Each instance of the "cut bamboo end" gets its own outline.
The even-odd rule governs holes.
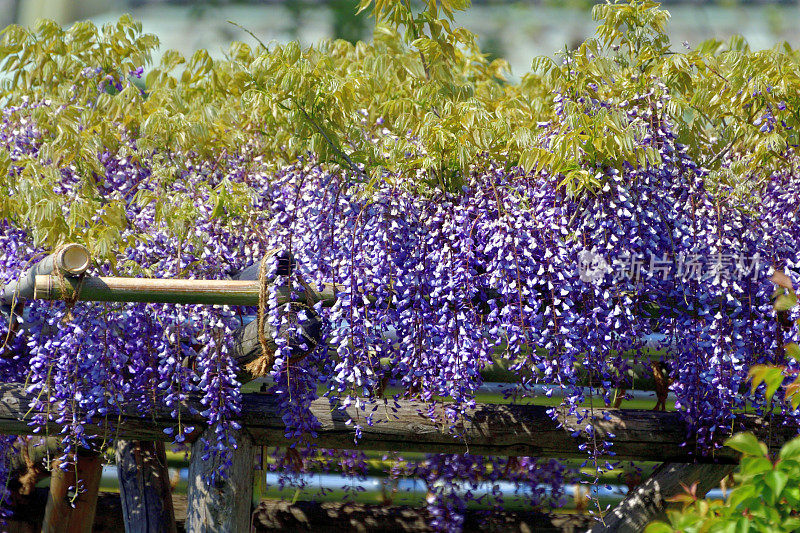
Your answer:
[[[85,272],[89,268],[91,257],[87,248],[79,244],[67,244],[58,250],[55,254],[54,261],[60,270],[71,275],[79,275]]]
[[[35,278],[39,275],[49,275],[57,271],[63,276],[76,276],[84,273],[90,265],[91,259],[89,252],[84,246],[72,243],[60,246],[51,254],[44,258],[24,272],[19,279],[11,282],[0,288],[0,303],[9,305],[16,301],[29,299],[35,296]]]

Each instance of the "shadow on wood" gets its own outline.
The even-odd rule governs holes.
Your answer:
[[[254,513],[253,533],[272,533],[278,531],[305,531],[342,533],[354,531],[368,533],[419,533],[432,531],[427,526],[430,516],[426,509],[403,506],[388,506],[333,502],[322,503],[301,501],[294,503],[264,499]],[[483,511],[468,510],[465,517],[464,532],[469,533],[487,533],[491,531],[515,532],[574,533],[586,531],[595,521],[586,515],[545,513],[526,511],[496,513],[487,520]],[[14,513],[8,524],[12,533],[39,532],[47,494],[46,489],[38,489],[30,503],[22,509],[11,509]],[[111,493],[100,493],[93,533],[119,533],[122,515],[119,495]],[[187,503],[185,495],[175,494],[173,498],[178,533],[184,533]]]
[[[203,459],[203,438],[193,442],[189,470],[187,530],[193,533],[250,533],[254,461],[254,450],[251,438],[245,432],[235,432],[237,447],[233,452],[227,478],[214,484],[207,482],[208,476],[219,471],[222,465],[217,458]],[[217,438],[213,428],[205,431],[202,436],[212,442],[216,442]]]
[[[122,512],[126,533],[176,533],[175,519],[172,501],[172,494],[163,442],[129,441],[118,441],[116,445],[116,457]]]
[[[432,531],[428,525],[431,517],[427,509],[402,506],[384,506],[353,503],[327,502],[323,503],[302,501],[293,503],[278,501],[263,501],[254,513],[254,532],[275,533],[285,531],[304,532],[348,533],[353,532],[404,533],[422,533]],[[463,532],[485,533],[490,531],[505,532],[548,532],[574,533],[586,531],[595,522],[591,517],[584,515],[551,514],[531,511],[511,512],[501,511],[488,514],[479,510],[467,510]]]

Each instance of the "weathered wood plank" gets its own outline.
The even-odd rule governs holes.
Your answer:
[[[217,458],[203,459],[203,438],[193,442],[189,468],[188,509],[187,514],[187,531],[194,533],[250,533],[254,461],[254,448],[250,436],[243,432],[236,432],[237,449],[233,451],[232,463],[229,467],[229,476],[214,486],[206,482],[209,474],[219,471],[222,466]],[[202,436],[209,441],[214,442],[215,437],[213,428],[208,428]]]
[[[327,533],[371,532],[390,533],[427,533],[433,530],[429,526],[431,517],[427,509],[404,506],[371,505],[347,502],[315,502],[301,501],[294,503],[279,501],[263,501],[254,512],[253,531],[260,533],[274,533],[286,531],[323,531]],[[577,514],[553,514],[530,511],[505,511],[493,512],[487,516],[479,510],[467,509],[462,531],[481,533],[496,531],[510,532],[575,533],[586,531],[594,522],[593,517]]]
[[[690,487],[697,482],[696,496],[702,497],[710,490],[719,486],[722,479],[735,470],[736,466],[731,464],[686,464],[664,463],[658,467],[648,479],[631,491],[623,501],[605,515],[602,521],[592,528],[591,533],[637,533],[643,531],[646,525],[653,520],[663,518],[667,499],[684,492],[684,486]]]
[[[175,517],[172,502],[172,494],[163,442],[119,440],[115,450],[119,483],[122,512],[126,533],[176,533]]]
[[[90,452],[78,452],[75,465],[63,471],[57,464],[52,471],[50,483],[50,491],[42,527],[42,533],[91,533],[95,517],[98,493],[102,470],[102,458],[99,454]],[[81,489],[74,503],[74,508],[70,500],[69,493],[75,486]]]
[[[428,407],[421,402],[399,401],[396,409],[391,401],[378,403],[378,409],[372,414],[376,424],[368,426],[354,408],[332,409],[327,398],[313,401],[310,409],[321,423],[315,443],[322,447],[449,453],[469,452],[478,455],[505,455],[551,457],[586,457],[585,446],[591,442],[583,431],[589,421],[561,412],[555,422],[548,414],[549,406],[481,404],[468,411],[458,438],[443,430],[441,422],[430,420],[424,413]],[[612,449],[617,460],[643,460],[663,462],[735,461],[736,453],[726,448],[717,451],[713,460],[694,457],[691,439],[685,446],[687,429],[678,412],[664,412],[594,408],[595,431],[599,439],[610,433],[615,434]],[[270,394],[244,393],[240,421],[257,445],[281,445],[287,443],[278,399]],[[123,439],[166,441],[171,439],[162,431],[175,423],[168,408],[159,408],[152,414],[143,413],[132,407],[121,414],[120,423],[109,432]],[[22,417],[28,412],[32,397],[21,384],[0,384],[0,434],[31,434],[33,429]],[[735,429],[754,431],[762,440],[766,440],[770,424],[756,415],[740,414],[735,421]],[[776,449],[797,434],[799,428],[784,426],[777,416],[771,431],[771,445]],[[362,425],[362,439],[355,445],[353,426],[345,423],[351,417]],[[202,426],[202,417],[182,413],[182,422]],[[109,434],[108,429],[88,426],[85,431],[98,434]],[[61,428],[55,423],[50,426],[51,435]],[[203,409],[197,399],[191,402],[196,409]]]
[[[258,306],[260,286],[258,280],[204,280],[149,278],[85,277],[80,282],[78,300],[85,301],[116,302],[141,302],[182,304],[237,305]],[[55,300],[73,297],[79,281],[68,278],[63,290],[55,276],[39,275],[36,280],[34,297],[38,299]],[[336,295],[336,287],[332,284],[326,284],[320,292],[312,287],[313,297],[316,301],[324,301],[325,305],[333,305]],[[282,286],[278,291],[277,299],[279,303],[289,302],[289,290]]]
[[[277,500],[263,500],[254,512],[253,533],[271,533],[280,531],[307,532],[328,532],[427,533],[430,516],[426,509],[402,506],[367,505],[351,503],[329,502],[322,503],[299,501],[294,504]],[[518,532],[573,533],[584,532],[595,522],[588,515],[574,514],[541,513],[534,511],[505,511],[486,517],[481,510],[467,509],[463,533],[485,533],[491,531]],[[45,489],[37,489],[31,500],[20,506],[11,506],[12,516],[6,523],[12,533],[39,531],[47,494]],[[100,493],[93,533],[119,533],[122,519],[119,495],[111,493]],[[175,508],[178,533],[184,533],[187,504],[187,495],[173,494],[173,503]]]

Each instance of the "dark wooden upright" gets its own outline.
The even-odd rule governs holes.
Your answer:
[[[164,443],[151,441],[131,441],[119,440],[116,445],[116,458],[122,511],[126,533],[177,533],[172,499],[172,494],[166,459]]]

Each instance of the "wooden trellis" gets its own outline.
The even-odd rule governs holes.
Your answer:
[[[591,439],[583,429],[590,422],[598,439],[613,433],[614,460],[658,461],[664,464],[621,503],[593,531],[639,531],[643,525],[663,511],[665,499],[681,491],[680,483],[699,482],[698,494],[705,493],[733,470],[737,457],[725,447],[712,457],[694,455],[694,446],[679,413],[622,409],[595,408],[572,414],[558,408],[554,418],[545,406],[481,404],[467,411],[453,433],[448,421],[429,418],[426,404],[410,400],[396,401],[377,400],[372,425],[362,424],[362,435],[356,444],[350,420],[364,415],[353,408],[318,399],[309,408],[320,424],[314,444],[324,448],[567,458],[584,458]],[[276,398],[264,393],[243,394],[238,443],[229,479],[218,487],[206,487],[202,475],[219,466],[201,459],[199,435],[207,429],[201,416],[190,414],[200,410],[199,398],[190,398],[182,408],[181,423],[196,425],[189,474],[187,531],[217,531],[242,532],[250,530],[255,446],[285,445],[285,428]],[[82,272],[88,265],[77,248],[66,247],[37,264],[25,277],[2,292],[5,304],[33,296],[48,299],[76,297],[83,300],[257,305],[259,282],[245,279],[226,281],[152,280],[86,277],[79,280],[63,276]],[[123,411],[110,429],[118,441],[116,450],[126,531],[176,531],[163,444],[171,439],[163,430],[176,424],[170,408],[156,406],[154,413],[144,414],[133,408]],[[44,531],[89,531],[95,515],[97,482],[74,510],[63,508],[63,483],[52,483]],[[34,399],[21,383],[0,383],[0,434],[32,435],[27,419],[36,414],[29,407]],[[742,414],[734,422],[735,429],[755,432],[775,450],[796,435],[796,429],[773,422],[771,429],[763,418]],[[237,332],[233,354],[242,367],[259,352],[255,321]],[[78,458],[88,481],[99,480],[99,457]],[[336,288],[328,285],[313,296],[329,304],[335,300]],[[88,434],[108,436],[109,428],[104,423],[85,428]],[[47,428],[52,436],[62,428],[52,421]],[[288,293],[279,296],[279,300],[288,301]]]

